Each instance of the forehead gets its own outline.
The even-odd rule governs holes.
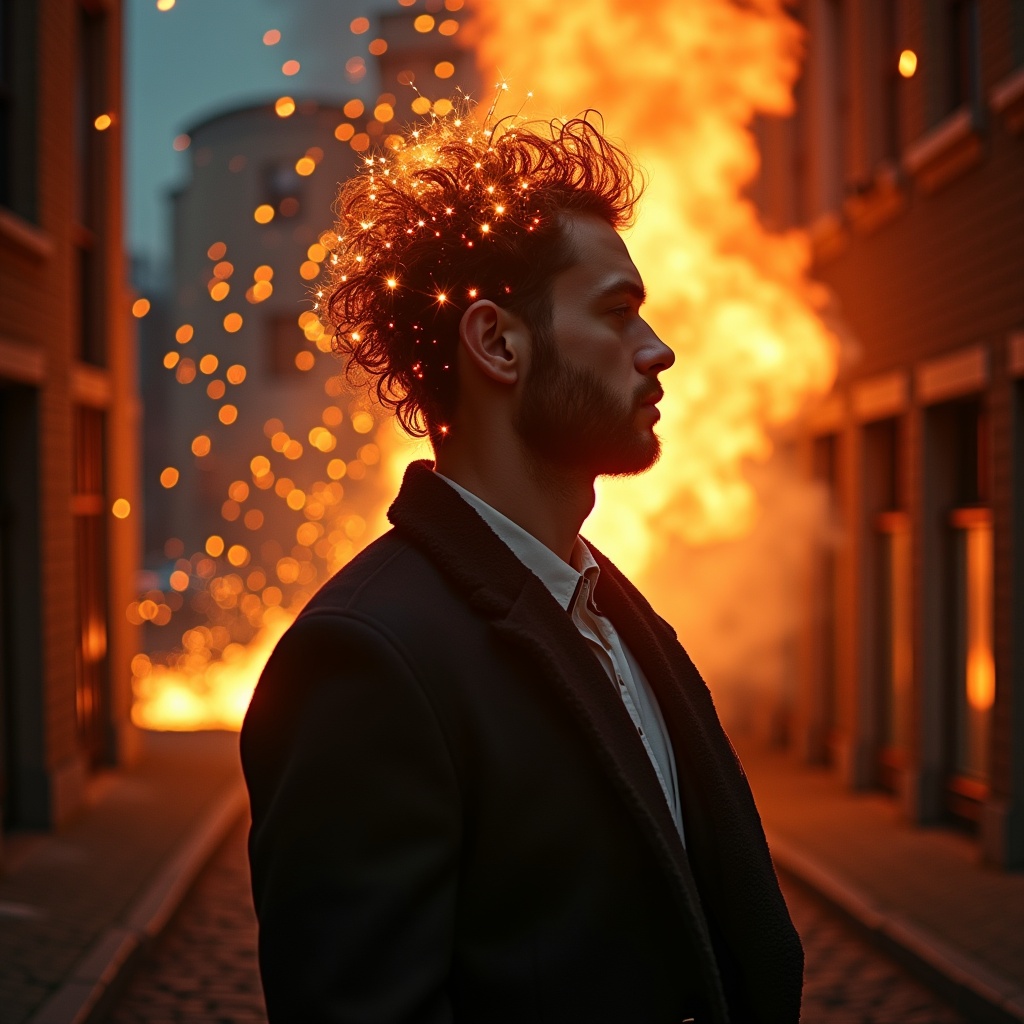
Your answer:
[[[642,280],[623,239],[610,224],[596,216],[574,215],[565,218],[565,235],[572,257],[572,264],[556,279],[555,289],[563,294],[573,294],[578,298],[586,298],[615,282],[628,282],[640,290],[644,289]]]

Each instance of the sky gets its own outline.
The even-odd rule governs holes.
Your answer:
[[[169,259],[169,193],[187,178],[187,155],[172,148],[175,137],[214,115],[239,106],[270,101],[283,94],[331,99],[359,96],[365,100],[377,94],[372,70],[358,86],[348,82],[342,69],[349,56],[365,56],[367,42],[374,37],[373,16],[381,10],[399,9],[397,0],[175,0],[170,10],[159,11],[154,0],[125,0],[126,139],[125,154],[128,187],[127,252],[157,265]],[[349,23],[360,15],[371,19],[371,31],[361,36],[351,35]],[[272,28],[281,31],[281,41],[271,47],[263,44],[263,34]],[[281,72],[286,60],[299,60],[302,70],[289,78]]]

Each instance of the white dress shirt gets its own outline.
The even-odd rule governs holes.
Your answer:
[[[480,515],[488,526],[541,581],[559,604],[569,615],[619,694],[649,757],[681,839],[684,835],[675,761],[667,729],[654,694],[639,665],[610,622],[597,608],[592,598],[601,571],[586,544],[577,536],[571,556],[571,564],[566,563],[535,537],[468,490],[441,474],[435,474],[452,486]]]

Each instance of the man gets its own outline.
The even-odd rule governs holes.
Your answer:
[[[799,1015],[803,953],[780,893],[750,791],[703,682],[669,627],[620,573],[577,534],[593,503],[596,475],[640,473],[658,458],[659,376],[675,358],[639,314],[645,288],[616,229],[630,222],[638,196],[633,165],[591,123],[581,118],[546,130],[504,121],[486,130],[449,119],[421,132],[392,160],[377,159],[341,192],[334,282],[326,306],[352,364],[368,372],[409,431],[429,433],[437,461],[412,464],[389,514],[394,529],[359,555],[309,602],[266,666],[242,730],[242,755],[254,813],[250,849],[264,988],[271,1021],[604,1021],[795,1022]]]

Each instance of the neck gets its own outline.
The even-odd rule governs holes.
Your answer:
[[[517,435],[499,440],[450,436],[435,452],[436,470],[473,493],[535,537],[565,562],[570,564],[571,554],[583,522],[592,510],[594,502],[594,476],[570,471],[542,460],[525,450]]]

